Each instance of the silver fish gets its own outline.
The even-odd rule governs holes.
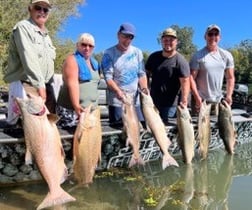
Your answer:
[[[122,104],[122,117],[124,128],[126,132],[127,138],[126,142],[126,146],[131,145],[133,150],[133,154],[131,159],[129,163],[129,167],[131,167],[137,164],[144,165],[144,162],[140,155],[139,151],[140,145],[140,127],[139,123],[140,123],[137,116],[133,100],[133,95],[129,94],[126,93]]]
[[[199,152],[202,159],[206,159],[206,158],[208,154],[209,144],[211,136],[210,116],[211,106],[211,104],[207,104],[206,101],[203,101],[203,102],[200,109],[198,120],[198,132],[199,148]]]
[[[192,165],[193,164],[188,164],[187,166],[186,164],[184,175],[185,176],[184,179],[185,179],[184,192],[182,194],[182,199],[181,199],[185,204],[189,205],[192,199],[193,199],[195,190],[194,187],[194,171]]]
[[[32,163],[32,158],[34,158],[37,165],[42,176],[48,184],[49,190],[48,194],[45,198],[37,208],[38,210],[56,205],[60,205],[71,201],[75,201],[75,198],[70,195],[62,189],[60,185],[64,182],[68,175],[67,168],[64,162],[65,155],[63,149],[59,132],[56,125],[56,121],[58,120],[57,116],[49,113],[41,97],[31,96],[27,99],[16,98],[17,103],[20,109],[22,118],[24,133],[26,148],[25,162],[28,164]]]
[[[200,161],[198,166],[195,171],[194,180],[197,180],[197,182],[195,182],[195,193],[196,191],[199,196],[196,196],[195,194],[194,198],[196,202],[196,206],[206,206],[209,202],[208,194],[209,188],[209,177],[208,160],[206,159],[201,161]],[[231,172],[230,174],[232,174]]]
[[[222,139],[226,150],[229,154],[233,154],[234,152],[234,148],[236,140],[236,129],[235,131],[234,123],[232,117],[232,113],[230,105],[224,100],[222,100],[219,104],[218,124],[219,134]]]
[[[179,165],[175,159],[169,154],[168,149],[171,144],[171,142],[167,135],[167,130],[166,132],[165,126],[161,118],[157,109],[156,108],[150,95],[146,94],[145,93],[141,91],[140,93],[141,105],[143,114],[148,127],[151,131],[159,146],[163,154],[162,166],[163,170],[167,167],[173,165],[178,167]]]
[[[180,148],[181,148],[184,161],[187,164],[191,164],[191,162],[194,156],[194,147],[195,141],[194,130],[191,117],[189,111],[187,107],[181,107],[179,104],[177,107],[177,116],[178,136],[178,141]]]
[[[96,107],[93,111],[92,109],[92,103],[87,107],[85,112],[81,113],[80,119],[74,135],[73,158],[73,165],[74,175],[77,180],[79,185],[83,185],[87,186],[89,184],[93,182],[93,177],[95,173],[96,168],[101,158],[102,132],[100,118],[100,107]]]

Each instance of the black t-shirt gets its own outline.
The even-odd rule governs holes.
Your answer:
[[[180,83],[179,78],[186,77],[190,76],[190,71],[189,64],[181,54],[177,52],[173,57],[169,58],[163,56],[162,51],[158,51],[151,54],[147,60],[145,67],[147,71],[151,73],[152,77],[150,93],[153,99],[154,103],[159,106],[171,106],[178,101],[176,101],[180,88]]]

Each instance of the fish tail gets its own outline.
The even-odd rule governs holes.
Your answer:
[[[49,192],[45,198],[37,208],[37,210],[39,210],[50,207],[57,205],[60,205],[69,202],[71,202],[77,200],[61,188],[61,192],[54,194],[53,194]]]
[[[133,157],[135,156],[133,155],[129,163],[129,168],[130,168],[135,165],[144,165],[145,163],[141,156],[140,156],[137,158]]]
[[[25,158],[25,163],[26,165],[30,165],[34,162],[33,161],[32,155],[29,149],[26,149]]]
[[[179,164],[177,162],[171,155],[168,154],[164,156],[162,162],[162,168],[163,170],[169,166],[173,166],[171,165],[179,167]]]

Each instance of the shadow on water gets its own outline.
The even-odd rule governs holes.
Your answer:
[[[117,168],[101,172],[97,172],[93,183],[87,188],[75,188],[75,181],[71,178],[62,185],[63,188],[76,198],[77,201],[60,206],[49,208],[56,210],[71,210],[75,209],[90,210],[176,210],[247,210],[251,209],[252,203],[251,198],[244,199],[246,196],[242,192],[252,195],[252,177],[250,176],[252,171],[252,143],[237,146],[235,155],[230,156],[223,150],[210,151],[207,160],[202,161],[195,159],[191,165],[186,165],[177,157],[180,167],[170,167],[163,171],[161,165],[161,160],[148,163],[143,167],[130,169]],[[12,186],[6,186],[0,187],[0,209],[12,210],[23,209],[35,209],[43,199],[47,192],[47,185],[43,182],[39,182]],[[246,183],[242,185],[237,184],[233,187],[234,179],[245,180]]]

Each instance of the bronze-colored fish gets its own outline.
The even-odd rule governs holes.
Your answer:
[[[138,119],[133,101],[133,96],[130,94],[125,94],[125,97],[123,101],[122,108],[122,118],[125,131],[127,136],[126,145],[131,145],[133,152],[132,158],[131,159],[129,163],[129,167],[131,167],[137,164],[143,165],[144,163],[143,159],[141,157],[139,152],[140,142],[140,127],[139,123],[140,123]]]
[[[203,102],[200,109],[198,120],[198,132],[199,148],[199,152],[202,159],[206,159],[206,158],[208,154],[209,144],[211,136],[211,131],[210,118],[211,104],[207,104],[206,101],[203,101]]]
[[[32,158],[34,158],[41,174],[47,183],[49,188],[49,192],[37,209],[41,209],[49,207],[66,203],[66,202],[75,201],[75,198],[74,198],[62,189],[60,185],[64,182],[68,175],[67,168],[64,162],[65,155],[63,149],[59,132],[56,125],[57,116],[49,113],[41,97],[31,96],[27,99],[16,98],[16,100],[21,112],[24,132],[26,147],[26,151],[25,160],[26,164],[32,163]]]
[[[234,152],[234,148],[236,140],[236,132],[234,124],[232,117],[232,113],[230,105],[224,100],[222,100],[219,104],[218,126],[219,130],[219,134],[222,139],[226,150],[229,154],[233,154]]]
[[[101,154],[102,132],[100,118],[100,107],[96,107],[93,111],[92,109],[92,103],[87,107],[85,112],[81,113],[80,119],[74,135],[73,158],[73,165],[74,175],[80,185],[87,185],[93,182],[93,178],[97,165],[101,159]]]
[[[140,98],[141,100],[141,105],[143,114],[148,127],[149,127],[161,150],[163,154],[162,167],[164,169],[169,166],[173,165],[175,166],[179,166],[176,160],[169,154],[168,149],[171,143],[171,142],[167,135],[167,130],[166,132],[165,126],[156,108],[150,95],[140,92],[141,96]]]
[[[183,158],[185,163],[187,164],[191,164],[191,162],[194,156],[194,145],[195,143],[194,130],[191,117],[189,111],[187,107],[181,107],[179,104],[177,107],[177,116],[178,136],[178,142],[182,151]]]

